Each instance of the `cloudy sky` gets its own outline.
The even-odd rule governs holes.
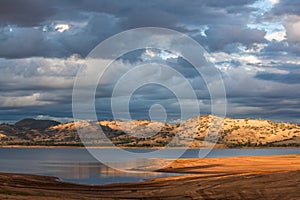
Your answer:
[[[265,118],[280,121],[300,122],[299,116],[300,110],[300,2],[292,0],[207,0],[188,1],[178,0],[150,1],[128,0],[62,0],[1,0],[0,15],[0,122],[12,122],[28,117],[66,121],[72,119],[72,91],[75,77],[79,69],[85,65],[85,58],[100,42],[111,36],[125,30],[142,27],[160,27],[172,29],[188,35],[201,44],[210,55],[214,64],[222,74],[227,96],[227,116],[238,118],[242,117]],[[115,61],[128,68],[142,62],[154,60],[171,66],[185,76],[196,90],[202,115],[210,112],[205,85],[195,73],[192,66],[183,59],[169,52],[152,49],[142,49],[128,54]],[[129,106],[133,118],[149,118],[148,109],[154,104],[160,104],[166,107],[169,119],[176,120],[180,112],[174,94],[167,89],[156,85],[149,85],[135,90]],[[96,109],[100,119],[111,118],[110,105],[112,89],[120,71],[114,76],[107,74],[109,81],[104,85],[99,84],[96,96]],[[180,85],[175,78],[173,84]]]

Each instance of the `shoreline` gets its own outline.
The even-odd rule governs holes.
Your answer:
[[[0,145],[0,149],[3,148],[23,148],[34,149],[38,149],[43,148],[41,149],[64,148],[68,148],[72,149],[76,148],[81,149],[91,148],[91,149],[95,148],[100,149],[110,149],[114,148],[131,149],[159,149],[165,149],[165,147],[136,147],[116,146],[112,147],[98,146],[93,146],[89,147],[81,146],[52,146],[34,145],[30,146],[22,145]],[[300,147],[298,146],[276,146],[272,147],[270,146],[268,147],[240,147],[236,148],[220,147],[211,148],[191,147],[187,148],[175,147],[170,147],[166,149],[202,149],[206,150],[215,149],[300,149]]]
[[[70,183],[59,180],[55,177],[4,173],[0,172],[0,199],[31,199],[35,200],[40,199],[52,200],[61,199],[153,199],[257,199],[299,199],[300,195],[299,191],[300,187],[300,154],[295,154],[291,155],[263,156],[246,156],[225,158],[181,159],[176,160],[169,166],[157,171],[161,172],[184,173],[187,175],[158,178],[147,180],[143,182],[129,183],[118,183],[103,185],[87,185]],[[165,161],[159,159],[157,165]]]

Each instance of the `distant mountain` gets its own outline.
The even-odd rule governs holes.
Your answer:
[[[108,137],[116,146],[133,147],[160,147],[168,144],[175,147],[180,147],[189,145],[194,148],[201,147],[217,142],[216,147],[224,148],[245,147],[290,146],[300,146],[300,125],[289,123],[277,123],[272,121],[259,119],[236,119],[226,118],[223,120],[219,117],[208,115],[210,116],[202,116],[191,118],[178,124],[166,124],[159,122],[153,122],[146,120],[135,120],[128,122],[122,121],[108,120],[96,122],[87,122],[88,121],[77,122],[77,127],[87,132],[80,137],[78,136],[75,122],[71,122],[64,124],[49,120],[43,120],[25,119],[18,122],[14,125],[6,124],[0,124],[0,145],[81,145],[81,139],[90,145],[101,146],[106,145]],[[96,123],[100,125],[107,138],[100,137],[98,136]],[[219,124],[222,129],[217,129]]]
[[[39,120],[28,118],[26,119],[24,119],[15,123],[15,126],[20,129],[27,130],[33,130],[31,129],[40,130],[44,130],[52,126],[54,126],[59,124],[61,123],[56,121],[50,120]]]

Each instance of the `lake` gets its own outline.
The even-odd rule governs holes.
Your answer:
[[[0,171],[2,172],[31,174],[53,176],[57,177],[64,181],[85,184],[102,184],[126,182],[135,182],[142,181],[146,179],[169,176],[175,175],[170,173],[142,172],[137,173],[133,172],[121,171],[109,168],[99,162],[84,148],[0,148]],[[280,155],[291,154],[300,154],[300,148],[270,148],[266,149],[215,149],[208,153],[206,150],[201,150],[200,153],[207,155],[208,158],[217,157],[248,156]],[[175,158],[181,150],[179,149],[161,150],[156,158]],[[180,157],[185,158],[196,158],[199,156],[199,149],[189,149]],[[108,157],[114,153],[115,149],[100,148],[92,150]],[[146,149],[124,149],[136,154],[152,152],[156,150]],[[115,160],[113,161],[119,165],[126,166],[127,161],[119,162]],[[141,158],[129,162],[139,162],[142,166]],[[147,155],[146,159],[153,158],[148,156]]]

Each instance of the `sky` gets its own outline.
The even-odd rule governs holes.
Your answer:
[[[300,103],[300,1],[288,0],[208,0],[187,1],[181,0],[147,1],[131,0],[125,1],[113,0],[1,0],[0,11],[0,122],[13,122],[29,117],[40,119],[52,119],[64,122],[72,120],[72,92],[76,74],[85,64],[85,58],[100,42],[120,32],[134,28],[147,27],[160,27],[175,30],[185,34],[197,41],[211,56],[211,61],[221,73],[226,91],[227,105],[227,116],[235,118],[261,118],[299,123]],[[168,64],[185,76],[195,89],[202,114],[210,114],[210,103],[205,84],[188,62],[168,51],[144,48],[127,54],[117,60],[129,69],[138,63],[153,61]],[[137,89],[133,95],[129,107],[133,119],[148,119],[151,105],[161,104],[167,112],[169,121],[179,119],[180,111],[173,92],[154,84]],[[105,85],[98,84],[95,105],[99,119],[112,119],[110,103],[113,87],[123,69],[107,75]],[[171,84],[180,85],[174,77]],[[145,72],[140,78],[150,76]],[[138,41],[132,37],[133,43]]]

